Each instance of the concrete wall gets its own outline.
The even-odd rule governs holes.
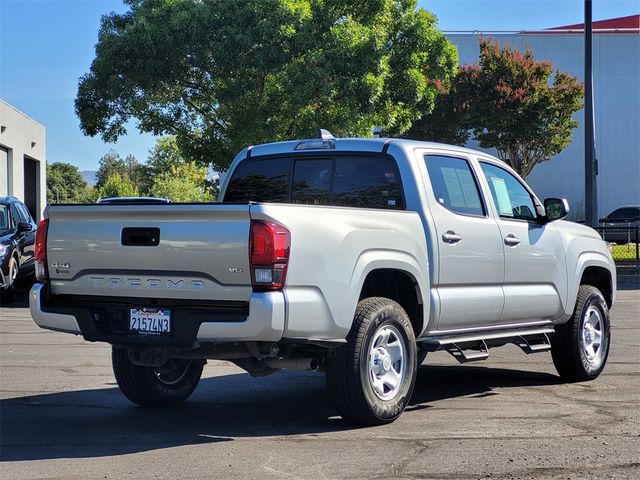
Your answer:
[[[640,34],[595,34],[593,44],[594,100],[596,133],[596,147],[599,164],[598,188],[599,216],[604,216],[618,206],[631,204],[640,205]],[[527,180],[540,197],[563,196],[569,200],[574,218],[576,214],[584,215],[584,110],[574,116],[581,125],[574,131],[572,143],[559,155],[535,167]],[[502,46],[506,43],[521,50],[531,47],[537,60],[550,60],[555,68],[569,73],[583,81],[584,65],[584,42],[582,34],[493,34],[484,36],[496,39]],[[448,38],[458,47],[460,63],[470,64],[477,61],[479,55],[478,36],[473,34],[447,34]],[[470,146],[479,148],[472,142]]]
[[[31,182],[35,182],[35,200],[33,207],[37,220],[41,219],[43,211],[46,205],[46,134],[45,127],[0,99],[0,196],[12,195],[29,204],[28,200],[25,196],[25,180],[28,186]],[[35,166],[26,179],[24,166],[26,158],[35,161]]]

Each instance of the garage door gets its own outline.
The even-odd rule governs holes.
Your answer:
[[[0,146],[0,196],[8,196],[8,151]]]

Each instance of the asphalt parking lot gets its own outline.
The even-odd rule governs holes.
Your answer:
[[[493,350],[489,361],[461,366],[444,352],[431,355],[422,366],[411,405],[397,422],[383,427],[357,428],[343,424],[329,404],[322,374],[285,371],[266,378],[253,378],[229,363],[214,361],[207,364],[202,382],[189,402],[178,408],[151,410],[134,407],[119,393],[111,371],[109,346],[84,342],[81,338],[38,329],[31,321],[25,301],[0,308],[0,478],[9,479],[274,478],[428,478],[451,479],[492,478],[640,478],[640,288],[636,282],[622,282],[613,312],[612,349],[604,374],[592,383],[560,384],[548,353],[526,356],[513,346]]]

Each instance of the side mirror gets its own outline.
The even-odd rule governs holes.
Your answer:
[[[19,222],[17,226],[17,233],[22,233],[29,232],[33,231],[33,227],[31,224],[23,222]]]
[[[546,216],[548,221],[552,221],[556,220],[561,219],[567,216],[569,212],[569,205],[567,199],[553,198],[548,198],[544,200],[544,205]]]

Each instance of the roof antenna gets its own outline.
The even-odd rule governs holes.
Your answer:
[[[335,140],[335,138],[328,130],[324,129],[319,129],[318,134],[318,138],[322,139],[323,140]]]

